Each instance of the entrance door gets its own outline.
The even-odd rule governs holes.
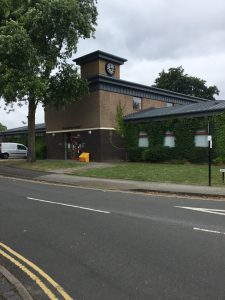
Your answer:
[[[67,136],[67,158],[77,160],[79,160],[79,155],[81,154],[82,150],[82,143],[81,139],[80,134],[68,133]]]

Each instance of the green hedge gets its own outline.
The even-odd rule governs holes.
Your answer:
[[[47,155],[47,151],[46,142],[44,137],[36,137],[36,141],[35,145],[36,149],[36,158],[39,159],[46,159]]]
[[[132,162],[136,162],[144,160],[142,158],[142,157],[144,149],[143,148],[133,147],[129,147],[131,148],[127,148],[128,160]]]

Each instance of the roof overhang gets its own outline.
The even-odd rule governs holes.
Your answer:
[[[117,64],[121,65],[128,60],[125,59],[105,52],[98,50],[94,52],[93,52],[75,59],[72,61],[76,62],[77,65],[82,65],[98,59],[103,59]]]

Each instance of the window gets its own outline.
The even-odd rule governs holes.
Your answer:
[[[21,145],[17,145],[17,149],[20,150],[26,150],[26,147]]]
[[[197,147],[208,147],[208,136],[207,131],[202,129],[203,130],[200,130],[196,131],[194,140],[196,148]]]
[[[142,108],[142,99],[138,97],[133,97],[133,109],[136,110],[141,110]]]
[[[165,133],[164,142],[164,146],[172,148],[175,147],[175,137],[173,132],[172,131],[168,131]]]
[[[149,146],[149,142],[147,134],[148,133],[142,132],[139,133],[139,137],[138,146],[140,147],[147,148]]]

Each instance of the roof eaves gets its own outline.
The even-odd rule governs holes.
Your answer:
[[[130,88],[135,90],[139,90],[144,92],[148,92],[157,95],[162,95],[166,97],[171,97],[178,98],[178,99],[191,101],[194,103],[198,102],[202,102],[215,101],[202,98],[195,97],[178,93],[171,91],[160,89],[150,86],[143,85],[141,84],[113,78],[107,76],[99,75],[98,75],[87,79],[90,81],[90,85],[98,82],[107,84],[116,85],[121,87]]]
[[[120,64],[120,65],[127,61],[128,60],[118,56],[116,56],[112,54],[98,50],[94,52],[93,52],[75,59],[73,61],[77,63],[75,64],[81,65],[85,64],[89,62],[99,58],[103,59],[116,63]]]
[[[206,115],[212,115],[213,113],[222,112],[225,110],[225,106],[224,108],[219,108],[213,109],[215,110],[209,109],[200,111],[193,111],[195,110],[185,112],[181,112],[175,113],[177,112],[171,113],[158,115],[138,117],[134,117],[130,115],[125,116],[124,119],[125,122],[133,121],[136,122],[141,121],[145,121],[159,119],[166,119],[169,117],[173,118],[175,117],[190,116],[190,115],[194,116],[201,115],[201,116]]]

